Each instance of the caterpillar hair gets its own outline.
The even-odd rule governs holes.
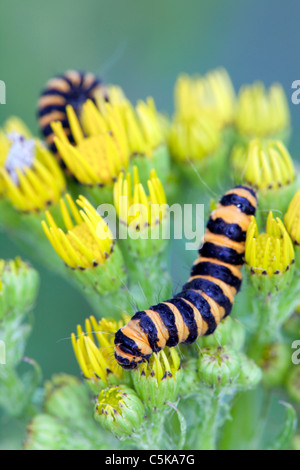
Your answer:
[[[95,96],[100,93],[108,100],[106,88],[98,77],[91,73],[86,73],[74,70],[70,70],[64,74],[52,78],[47,84],[45,89],[42,93],[38,103],[38,111],[39,125],[50,150],[57,154],[57,150],[53,141],[54,135],[51,126],[51,122],[56,121],[60,121],[70,142],[74,143],[70,129],[66,112],[67,105],[71,105],[74,109],[77,115],[80,113],[81,106],[89,99],[95,101]]]
[[[222,319],[230,314],[236,293],[240,290],[242,278],[241,270],[244,260],[246,234],[252,215],[256,215],[257,197],[255,192],[251,187],[239,185],[227,192],[221,199],[216,210],[212,212],[208,221],[202,246],[199,250],[199,256],[192,267],[190,277],[187,283],[183,286],[182,291],[173,298],[153,306],[146,310],[137,312],[126,325],[118,330],[115,336],[115,358],[119,365],[126,369],[134,369],[139,362],[147,361],[152,354],[158,352],[166,346],[173,347],[180,343],[190,344],[196,341],[198,337],[212,334]]]

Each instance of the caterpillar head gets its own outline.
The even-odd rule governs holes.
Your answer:
[[[152,350],[147,340],[147,336],[142,332],[134,328],[135,324],[135,320],[131,320],[126,326],[118,330],[115,336],[115,359],[122,368],[129,370],[135,369],[138,365],[140,363],[148,360],[152,353]]]

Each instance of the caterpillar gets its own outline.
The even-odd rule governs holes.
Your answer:
[[[43,135],[51,151],[57,155],[57,150],[54,141],[54,134],[51,127],[51,122],[56,121],[61,121],[65,132],[70,142],[74,143],[73,137],[70,129],[66,112],[66,106],[70,104],[78,115],[81,107],[88,98],[94,101],[96,94],[101,92],[105,99],[108,100],[106,88],[98,77],[91,73],[86,73],[74,70],[70,70],[64,74],[52,78],[47,84],[45,89],[42,93],[38,103],[38,122]]]
[[[153,306],[146,310],[137,312],[126,325],[118,330],[115,335],[115,358],[119,365],[125,369],[134,369],[138,364],[149,359],[152,354],[158,352],[166,346],[173,347],[180,343],[190,344],[196,341],[199,336],[206,336],[212,334],[222,319],[230,314],[235,296],[240,289],[242,280],[241,270],[244,260],[246,234],[252,215],[256,215],[257,197],[255,192],[251,187],[239,185],[225,193],[221,199],[216,209],[210,215],[207,225],[202,245],[199,250],[199,256],[192,267],[189,279],[180,292],[173,298]]]

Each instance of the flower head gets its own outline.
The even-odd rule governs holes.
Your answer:
[[[174,117],[169,133],[168,139],[170,152],[174,159],[180,162],[188,162],[186,161],[198,162],[210,157],[219,149],[221,142],[221,135],[219,127],[214,120],[209,115],[200,113],[192,118],[191,120],[187,120],[181,115]]]
[[[58,201],[65,189],[66,184],[64,177],[59,167],[52,154],[44,147],[43,143],[31,137],[29,132],[26,127],[18,120],[15,118],[8,121],[0,135],[0,190],[18,211],[25,212],[35,212],[43,210],[48,206]]]
[[[291,157],[285,145],[280,141],[265,141],[258,139],[252,139],[246,147],[242,146],[236,146],[232,155],[232,163],[235,170],[245,183],[249,184],[258,189],[263,193],[272,190],[276,191],[283,187],[291,185],[295,180],[295,168]]]
[[[89,186],[97,186],[109,185],[116,179],[120,172],[128,167],[129,157],[127,141],[122,124],[117,113],[110,108],[104,119],[94,103],[90,99],[83,105],[81,115],[79,120],[71,104],[66,107],[66,111],[70,128],[75,144],[71,144],[66,136],[61,122],[52,122],[52,128],[56,136],[54,142],[59,152],[67,167],[80,183]]]
[[[200,378],[204,383],[210,387],[217,387],[229,385],[236,381],[239,375],[241,369],[239,355],[226,347],[218,347],[216,348],[212,348],[202,349],[200,353],[198,370]]]
[[[150,177],[147,183],[149,195],[146,194],[144,187],[140,181],[137,167],[133,167],[133,182],[131,173],[127,173],[126,177],[120,173],[118,180],[114,186],[114,202],[119,219],[128,226],[134,222],[136,228],[140,230],[146,227],[155,225],[161,222],[165,215],[166,209],[166,198],[164,190],[160,180],[157,176],[154,169],[150,172]]]
[[[253,274],[261,276],[265,275],[270,276],[281,274],[287,271],[294,262],[294,250],[293,245],[286,229],[282,222],[279,218],[274,219],[272,212],[269,212],[266,228],[266,233],[259,234],[257,224],[255,218],[253,217],[247,231],[245,254],[245,259]]]
[[[127,437],[136,432],[140,428],[144,414],[144,408],[142,403],[134,391],[126,386],[115,386],[102,391],[98,397],[96,402],[95,413],[95,419],[100,422],[103,427],[118,437],[121,438]]]
[[[153,152],[159,147],[165,143],[164,134],[161,128],[159,113],[157,112],[153,98],[148,98],[146,102],[140,100],[135,109],[124,94],[121,88],[113,86],[109,88],[109,103],[105,102],[104,98],[98,95],[97,104],[104,118],[110,113],[116,113],[123,125],[126,135],[128,143],[130,156],[133,157],[138,155],[152,157]]]
[[[69,208],[67,206],[64,199],[60,200],[61,215],[65,226],[65,230],[59,227],[49,211],[45,212],[48,224],[43,220],[42,225],[45,233],[57,254],[60,256],[67,266],[76,269],[83,269],[95,267],[106,262],[113,250],[113,240],[111,232],[106,224],[94,208],[85,197],[80,196],[76,202],[80,209],[79,211],[70,195],[67,193],[66,198]]]
[[[247,85],[241,88],[238,98],[236,117],[236,125],[240,135],[248,139],[257,137],[264,138],[283,138],[285,134],[288,130],[290,125],[290,115],[287,101],[284,90],[280,84],[274,84],[267,90],[262,82],[257,82],[252,85]]]
[[[165,348],[165,349],[156,354],[156,353],[151,356],[148,363],[143,363],[139,365],[137,369],[132,372],[132,377],[135,390],[146,406],[151,409],[164,407],[167,401],[175,401],[177,397],[180,383],[180,361],[179,356],[175,348]]]
[[[114,336],[117,330],[125,324],[122,320],[118,321],[103,319],[98,322],[92,315],[90,318],[85,320],[85,328],[86,332],[84,333],[80,325],[77,326],[77,336],[72,332],[72,343],[75,355],[82,372],[85,378],[94,385],[101,388],[106,387],[110,384],[118,384],[123,377],[124,371],[115,360],[113,355],[114,341]]]
[[[186,120],[194,119],[199,114],[205,112],[218,122],[221,127],[232,123],[234,119],[236,97],[234,89],[230,78],[226,70],[222,68],[217,69],[209,72],[203,76],[191,77],[187,75],[181,75],[178,79],[175,86],[175,107],[177,114],[182,116]]]

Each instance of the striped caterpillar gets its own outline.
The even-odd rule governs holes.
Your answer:
[[[56,121],[60,121],[69,140],[72,144],[74,142],[70,128],[66,111],[67,105],[71,105],[76,113],[78,114],[82,105],[89,99],[94,100],[97,94],[100,93],[107,99],[107,93],[105,88],[101,81],[94,74],[81,72],[74,70],[69,70],[65,74],[53,78],[47,83],[46,87],[41,96],[38,103],[38,107],[39,125],[51,151],[58,152],[53,141],[54,137],[53,131],[51,127],[51,122]]]
[[[150,307],[148,310],[137,312],[126,325],[118,330],[115,336],[115,358],[119,365],[125,369],[134,369],[138,363],[148,360],[152,353],[158,352],[166,346],[173,347],[180,343],[190,344],[196,341],[198,337],[212,334],[222,319],[230,314],[235,296],[240,289],[242,278],[241,269],[244,262],[244,257],[246,233],[252,216],[256,213],[257,197],[255,192],[251,187],[239,185],[227,192],[221,199],[216,210],[211,213],[206,229],[202,246],[199,250],[199,257],[195,262],[191,271],[191,276],[180,292],[174,298]]]

